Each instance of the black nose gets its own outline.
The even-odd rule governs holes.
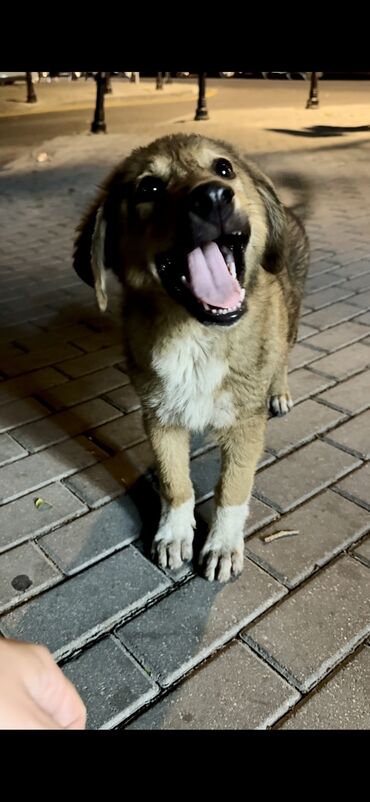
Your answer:
[[[188,210],[204,221],[218,223],[226,220],[233,211],[233,201],[234,193],[232,189],[216,182],[210,182],[199,185],[189,193],[188,200]]]

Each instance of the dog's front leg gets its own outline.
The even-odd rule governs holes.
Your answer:
[[[178,569],[184,560],[192,559],[195,521],[194,516],[194,494],[190,478],[189,461],[189,435],[186,430],[178,427],[164,427],[154,421],[146,421],[146,428],[156,460],[160,484],[161,500],[161,515],[158,530],[154,538],[152,548],[152,556],[162,568]]]
[[[249,511],[249,503],[256,467],[263,450],[266,416],[262,414],[254,417],[227,432],[222,439],[222,467],[220,480],[215,494],[216,510],[211,529],[201,553],[201,560],[204,576],[211,581],[215,578],[226,583],[232,574],[237,575],[243,570],[244,527]]]

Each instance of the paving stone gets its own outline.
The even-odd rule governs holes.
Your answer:
[[[308,368],[301,368],[290,373],[289,378],[289,387],[295,405],[309,397],[315,395],[334,384],[335,380],[316,373]]]
[[[128,489],[132,491],[147,472],[152,470],[154,458],[148,442],[144,442],[106,460],[100,464],[79,472],[64,482],[80,498],[92,508],[96,508],[120,495]]]
[[[238,578],[224,585],[216,582],[210,583],[198,576],[117,630],[117,635],[130,652],[163,687],[168,686],[238,632],[249,621],[258,616],[286,593],[286,589],[249,560],[246,560],[243,572]]]
[[[53,345],[63,342],[71,342],[79,348],[77,341],[79,338],[83,338],[90,334],[91,336],[91,332],[87,327],[82,324],[78,324],[74,326],[67,326],[55,332],[46,334],[39,329],[38,330],[34,329],[35,333],[30,336],[24,336],[15,338],[16,343],[29,352],[42,350],[46,343],[48,348]]]
[[[326,441],[339,445],[360,458],[366,459],[370,459],[370,411],[368,410],[360,414],[343,424],[337,427],[334,431],[324,436]]]
[[[345,281],[346,277],[340,274],[339,270],[333,270],[329,272],[319,273],[316,275],[309,277],[308,278],[305,285],[305,291],[307,295],[313,293],[321,291],[327,288],[341,283]]]
[[[82,468],[93,464],[106,455],[84,437],[79,437],[45,450],[41,453],[28,456],[17,462],[0,469],[0,503],[2,504],[24,494],[78,471]]]
[[[306,346],[305,344],[297,343],[294,347],[289,357],[289,371],[292,371],[311,363],[318,359],[322,355],[316,348],[315,350]]]
[[[279,729],[290,730],[294,729],[303,730],[368,730],[370,726],[370,648],[364,647],[353,657],[331,678],[317,690],[315,694],[308,698],[306,702],[298,707],[282,725]]]
[[[309,582],[282,601],[280,605],[242,633],[244,639],[302,691],[308,691],[358,645],[370,631],[369,570],[358,561],[345,556],[314,576]]]
[[[353,318],[360,313],[359,311],[355,312],[356,308],[348,303],[349,302],[340,302],[316,311],[310,313],[304,316],[304,324],[312,326],[321,330],[334,326],[340,323]]]
[[[357,548],[353,549],[353,553],[357,555],[370,566],[370,537],[366,537],[362,542]]]
[[[8,404],[4,404],[0,409],[0,432],[8,431],[16,427],[44,417],[50,414],[49,410],[31,397],[17,401],[14,401]]]
[[[335,407],[351,414],[356,414],[364,410],[370,406],[370,370],[366,370],[343,382],[341,382],[336,386],[322,393],[318,397],[319,399],[334,406]]]
[[[366,313],[361,315],[358,317],[356,317],[356,321],[357,323],[365,325],[370,326],[370,312],[366,312]]]
[[[305,325],[305,323],[301,322],[299,326],[297,340],[298,342],[305,339],[310,336],[318,332],[316,329],[310,326]]]
[[[279,518],[279,514],[273,509],[252,496],[250,502],[250,511],[245,528],[245,537],[249,536],[254,532],[271,522]],[[215,506],[213,498],[199,504],[196,508],[196,515],[210,527],[213,517]]]
[[[317,348],[322,348],[323,350],[331,352],[362,339],[366,337],[366,329],[355,321],[349,321],[325,330],[311,336],[307,339],[307,343]]]
[[[67,382],[67,378],[53,368],[46,368],[16,379],[5,380],[1,385],[0,390],[0,406],[42,391],[45,389],[59,385]]]
[[[40,538],[39,542],[42,548],[66,575],[71,575],[124,546],[138,538],[142,528],[142,519],[136,506],[128,495],[124,495],[105,506],[65,525],[61,528]]]
[[[350,499],[370,510],[370,465],[366,464],[352,474],[344,480],[335,485],[333,489],[345,497]]]
[[[9,503],[0,508],[0,552],[18,544],[30,538],[43,533],[84,513],[87,509],[68,489],[58,483],[43,487],[41,496],[45,503],[37,508],[34,501],[40,496],[34,492],[24,496],[20,499]]]
[[[345,286],[349,289],[358,292],[362,292],[365,290],[370,289],[370,272],[365,273],[367,274],[362,274],[361,276],[357,276],[347,281]],[[370,265],[368,270],[370,271]]]
[[[193,483],[196,500],[198,502],[207,498],[212,494],[219,478],[221,463],[220,451],[219,448],[215,448],[191,460],[190,467],[191,479]]]
[[[5,433],[0,435],[0,466],[16,461],[23,457],[27,456],[27,451],[22,448],[10,435]]]
[[[119,344],[108,347],[79,357],[75,359],[69,359],[65,362],[62,362],[59,366],[64,373],[72,378],[77,378],[86,374],[92,373],[98,370],[112,365],[121,360],[123,347]]]
[[[53,584],[63,576],[57,570],[44,556],[40,550],[32,543],[26,543],[2,554],[0,558],[0,572],[1,576],[0,591],[0,611],[2,612],[21,600],[37,593]]]
[[[255,480],[254,495],[273,506],[280,512],[288,511],[328,486],[359,465],[359,460],[325,442],[317,441],[302,447],[296,452],[259,472]]]
[[[355,290],[351,290],[345,281],[337,286],[331,286],[318,292],[312,293],[306,298],[308,306],[313,310],[321,309],[330,305],[348,298],[354,294]],[[333,273],[329,274],[333,276]]]
[[[346,378],[370,366],[370,350],[361,342],[346,347],[329,355],[325,356],[314,363],[314,367],[315,371],[328,375],[339,380]]]
[[[299,699],[299,694],[275,672],[242,643],[234,641],[191,675],[166,697],[140,716],[125,728],[129,730],[245,730],[265,729],[270,726]]]
[[[23,324],[16,324],[5,327],[0,327],[0,343],[4,342],[8,342],[17,341],[21,338],[36,335],[40,333],[40,329],[32,323],[27,322]]]
[[[41,394],[41,400],[45,400],[51,406],[56,410],[71,406],[90,399],[107,392],[123,384],[127,383],[127,379],[124,374],[115,368],[107,368],[84,377],[70,381],[62,387],[54,389],[47,390]]]
[[[45,594],[22,605],[1,618],[0,628],[5,636],[45,644],[58,659],[68,655],[94,637],[108,630],[130,613],[143,606],[150,600],[165,590],[171,583],[158,569],[130,545],[122,550],[50,590]]]
[[[113,404],[124,413],[130,413],[140,408],[140,400],[131,384],[128,384],[112,392],[104,394],[104,398]]]
[[[84,351],[89,353],[112,345],[121,343],[122,339],[122,332],[120,329],[116,331],[106,331],[99,333],[90,331],[90,334],[86,328],[86,335],[79,336],[73,339],[73,343]]]
[[[344,278],[349,279],[353,277],[358,277],[364,275],[370,271],[370,263],[368,259],[361,259],[352,261],[344,267],[338,268],[338,274],[343,276]]]
[[[47,419],[39,420],[38,422],[23,426],[14,430],[13,435],[17,441],[31,452],[36,452],[44,448],[92,429],[96,426],[119,417],[119,411],[100,398],[97,398],[73,407],[72,409],[50,415]]]
[[[112,422],[106,424],[92,430],[91,434],[95,440],[104,448],[106,447],[115,451],[126,449],[146,439],[146,434],[144,430],[141,411],[139,410],[123,417],[121,416]]]
[[[8,361],[2,360],[0,364],[0,368],[8,377],[15,377],[21,374],[26,373],[45,366],[52,365],[70,357],[76,356],[80,353],[78,349],[71,345],[65,344],[54,345],[50,348],[45,348],[42,350],[34,352],[30,354],[24,354]]]
[[[76,687],[87,708],[87,729],[93,730],[113,728],[126,718],[134,713],[158,693],[158,688],[132,658],[117,640],[108,636],[92,646],[75,659],[63,664],[63,672]]]
[[[266,445],[276,456],[280,456],[311,440],[318,434],[328,430],[344,419],[343,413],[335,410],[329,410],[334,414],[328,414],[328,407],[309,399],[292,409],[288,415],[281,418],[271,418],[267,424]]]
[[[367,511],[337,495],[329,489],[309,501],[298,509],[282,517],[277,524],[270,525],[256,536],[250,537],[246,545],[246,555],[257,562],[263,568],[271,573],[281,582],[292,588],[301,582],[326,562],[360,538],[364,533],[370,530],[370,517]],[[263,541],[265,537],[279,530],[299,530],[299,535],[280,539],[267,543]]]
[[[364,310],[369,309],[370,305],[370,291],[363,291],[356,295],[352,296],[349,302],[350,303],[359,307]]]

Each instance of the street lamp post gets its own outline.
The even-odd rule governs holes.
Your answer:
[[[111,75],[110,73],[106,73],[105,75],[104,88],[104,94],[112,94]]]
[[[173,79],[171,73],[172,72],[165,72],[165,83],[170,84],[174,83],[173,82]]]
[[[162,72],[158,72],[157,74],[156,83],[156,90],[163,89],[163,74]]]
[[[312,72],[311,75],[309,95],[306,105],[307,109],[313,108],[317,108],[319,106],[318,89],[318,85],[317,72]]]
[[[96,75],[97,92],[96,97],[96,104],[94,117],[93,121],[91,125],[91,133],[105,133],[106,131],[105,115],[104,110],[104,99],[105,77],[106,74],[102,72],[98,72]]]
[[[33,80],[32,79],[32,73],[30,72],[26,72],[27,94],[27,103],[33,103],[37,102],[37,97],[34,88]]]
[[[206,80],[206,72],[198,73],[198,85],[199,87],[198,102],[195,115],[195,121],[202,120],[208,120],[209,118],[206,102],[205,92]]]

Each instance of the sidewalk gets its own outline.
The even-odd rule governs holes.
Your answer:
[[[26,84],[21,82],[12,85],[0,86],[0,117],[4,117],[45,113],[71,110],[76,109],[94,108],[96,100],[96,81],[90,77],[87,81],[81,79],[73,81],[63,78],[48,83],[44,80],[34,85],[38,103],[26,103],[27,92]],[[113,78],[112,83],[113,93],[105,96],[105,105],[107,109],[117,106],[135,105],[139,98],[141,103],[143,98],[152,103],[159,94],[164,98],[170,98],[179,100],[197,95],[197,86],[195,81],[175,81],[171,84],[165,83],[162,90],[157,90],[155,79],[142,79],[137,83],[132,83],[128,80]]]
[[[309,190],[307,229],[311,240],[311,264],[299,336],[290,364],[290,386],[296,405],[286,418],[269,421],[265,455],[258,469],[246,535],[244,573],[226,586],[207,583],[189,566],[177,573],[158,569],[147,556],[148,541],[159,509],[152,457],[142,427],[138,400],[130,386],[121,353],[118,299],[114,292],[108,315],[98,315],[91,290],[80,282],[70,266],[75,223],[110,166],[137,145],[180,127],[174,120],[151,131],[102,136],[60,137],[42,146],[48,160],[39,164],[33,151],[0,171],[0,213],[5,233],[0,246],[0,634],[47,644],[87,703],[89,728],[214,729],[369,729],[370,723],[370,248],[368,217],[370,198],[370,143],[367,131],[346,132],[345,127],[367,125],[366,109],[333,109],[310,112],[267,109],[253,120],[239,111],[227,120],[222,111],[201,125],[187,120],[181,130],[197,130],[242,144],[276,182],[282,196],[293,203],[302,182]],[[218,449],[198,438],[193,441],[191,466],[200,532],[209,521],[219,462]],[[304,136],[303,127],[327,124],[343,129],[340,136]],[[282,529],[299,529],[297,536],[265,543],[263,537]],[[271,126],[299,132],[272,134]]]

